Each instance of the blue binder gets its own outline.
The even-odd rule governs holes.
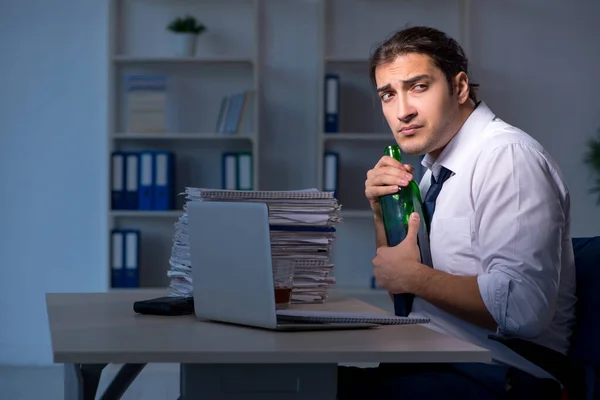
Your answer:
[[[126,230],[122,230],[123,236],[124,259],[123,278],[123,287],[130,288],[134,288],[139,287],[139,261],[140,239],[140,230],[128,229]]]
[[[154,154],[154,210],[170,210],[174,208],[174,157],[173,153],[165,151],[156,151]]]
[[[111,209],[116,210],[126,209],[125,196],[125,183],[126,179],[125,172],[125,153],[118,151],[116,151],[111,153]]]
[[[340,79],[338,74],[326,74],[325,79],[324,104],[325,109],[323,110],[325,114],[324,117],[325,124],[324,128],[324,132],[331,133],[335,133],[339,131],[339,115],[340,93]]]
[[[379,288],[377,284],[376,279],[373,275],[371,278],[371,281],[370,285],[371,289],[377,289]]]
[[[125,208],[129,210],[134,210],[138,209],[138,202],[139,192],[138,188],[139,176],[139,156],[137,152],[125,152]]]
[[[124,265],[125,261],[124,242],[124,237],[123,232],[117,229],[113,229],[111,232],[111,288],[120,288],[125,287]]]
[[[339,173],[339,153],[330,151],[326,151],[324,154],[323,165],[323,191],[329,191],[334,192],[334,197],[337,197],[339,189],[338,183]]]
[[[147,151],[143,151],[139,153],[139,185],[138,208],[140,210],[154,210],[154,176],[155,172],[154,163],[155,165],[153,152]]]
[[[238,173],[238,156],[236,152],[224,152],[222,155],[222,166],[221,170],[222,176],[222,189],[230,190],[234,190],[238,189],[238,184],[239,180]]]
[[[139,261],[140,239],[140,231],[133,229],[113,229],[111,232],[111,288],[132,288],[139,287]]]
[[[253,190],[253,156],[251,152],[243,151],[237,153],[237,183],[236,190]]]

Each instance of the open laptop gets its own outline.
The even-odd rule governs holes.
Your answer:
[[[267,204],[258,202],[235,202],[202,201],[187,203],[188,225],[191,255],[194,305],[195,313],[198,318],[227,323],[277,330],[318,330],[371,328],[378,325],[367,323],[313,323],[278,319],[275,304],[271,257],[271,252]]]

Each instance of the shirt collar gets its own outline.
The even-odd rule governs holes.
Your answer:
[[[461,166],[465,161],[473,146],[475,146],[481,137],[486,126],[495,118],[494,114],[484,102],[480,101],[457,133],[446,146],[437,159],[435,159],[428,154],[425,155],[421,163],[425,167],[431,170],[434,177],[437,179],[441,168],[445,167],[455,173],[459,172]]]

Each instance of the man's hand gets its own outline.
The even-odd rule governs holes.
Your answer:
[[[410,216],[407,235],[403,241],[394,247],[382,246],[377,249],[376,257],[373,259],[374,273],[378,286],[392,293],[414,293],[414,288],[419,278],[419,272],[424,268],[429,268],[421,263],[420,253],[417,241],[417,234],[419,229],[420,219],[419,215],[415,212]]]
[[[405,187],[412,179],[412,174],[414,169],[411,165],[403,164],[389,156],[384,155],[373,168],[367,172],[367,177],[365,183],[365,194],[373,211],[377,217],[381,217],[381,210],[379,204],[379,197],[388,194],[396,193],[400,187]]]
[[[467,321],[493,331],[497,328],[497,324],[487,309],[480,294],[476,276],[456,276],[429,267],[421,263],[417,237],[420,219],[418,213],[413,213],[410,219],[406,238],[395,247],[381,246],[377,249],[377,256],[373,259],[374,273],[378,286],[387,290],[390,294],[411,293],[438,307]]]

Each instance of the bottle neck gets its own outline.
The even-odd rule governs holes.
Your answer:
[[[399,146],[395,145],[397,146],[390,146],[386,148],[385,153],[387,155],[395,159],[400,162],[402,162],[402,158],[401,153]]]

